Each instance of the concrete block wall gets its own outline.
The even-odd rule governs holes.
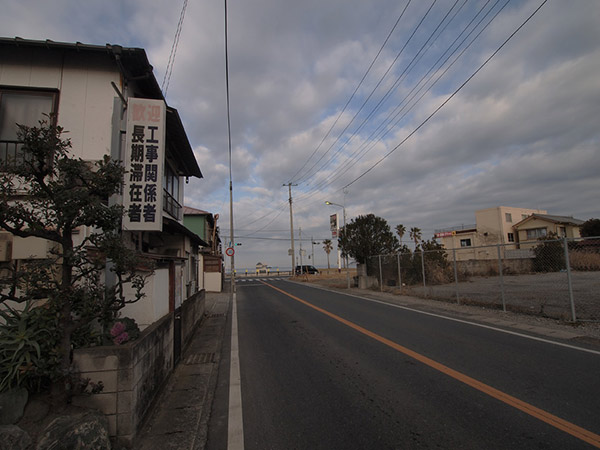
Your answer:
[[[168,314],[143,331],[139,339],[124,345],[87,348],[74,350],[74,365],[82,378],[88,378],[95,383],[102,381],[104,387],[101,393],[74,397],[73,403],[80,406],[97,409],[106,415],[109,425],[109,433],[119,445],[130,447],[137,432],[153,401],[173,369],[173,314]]]
[[[190,340],[194,331],[204,315],[205,311],[205,290],[203,289],[188,298],[182,305],[182,341],[184,349]]]
[[[137,340],[120,346],[108,346],[74,350],[74,366],[82,378],[89,378],[94,384],[102,381],[104,388],[99,394],[75,396],[73,403],[80,406],[97,409],[104,413],[108,419],[110,436],[121,446],[130,447],[154,401],[173,370],[174,334],[173,313],[165,316],[144,330]],[[205,293],[203,289],[187,299],[182,306],[182,341],[184,346],[188,343],[205,312]]]

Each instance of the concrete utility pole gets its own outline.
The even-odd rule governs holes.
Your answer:
[[[316,245],[320,244],[320,242],[316,242],[314,241],[312,236],[311,235],[312,252],[312,263],[316,268],[314,253],[314,245]]]
[[[302,241],[301,230],[301,226],[299,229],[299,238],[300,250],[299,254],[300,266],[300,270],[301,274],[303,273],[303,269],[302,248]]]
[[[290,215],[290,219],[291,241],[291,273],[293,276],[295,269],[295,258],[294,237],[293,214],[292,201],[292,195],[291,186],[297,186],[297,184],[292,184],[291,182],[287,184],[289,191],[289,195]],[[282,185],[286,187],[286,184]]]
[[[343,226],[346,231],[346,218],[345,199],[344,195],[344,204],[339,204],[327,201],[325,203],[328,205],[332,205],[337,206],[342,208],[343,212]],[[349,268],[348,259],[348,254],[345,257],[345,266],[347,282],[347,287],[349,290],[350,286]],[[338,269],[341,264],[341,253],[339,245],[339,240],[338,243]],[[346,192],[343,193],[346,194]]]

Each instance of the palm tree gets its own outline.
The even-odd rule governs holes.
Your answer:
[[[328,270],[330,269],[330,265],[329,256],[333,248],[332,241],[329,239],[325,239],[323,242],[323,248],[325,251],[327,255]]]
[[[413,240],[415,244],[415,251],[418,247],[418,243],[421,239],[422,236],[420,228],[416,227],[412,227],[410,230],[409,234],[410,236]]]
[[[406,227],[402,224],[400,224],[396,226],[396,231],[400,239],[400,246],[402,246],[402,239],[406,232]]]

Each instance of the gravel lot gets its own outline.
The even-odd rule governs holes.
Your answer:
[[[407,294],[456,301],[458,289],[458,297],[461,303],[491,306],[502,308],[502,283],[504,290],[504,299],[507,310],[567,320],[571,320],[572,316],[567,272],[556,272],[524,275],[517,275],[498,277],[475,277],[466,282],[426,287],[411,287],[405,290]],[[595,320],[600,321],[600,272],[580,272],[572,271],[571,276],[571,282],[576,316],[577,320]]]

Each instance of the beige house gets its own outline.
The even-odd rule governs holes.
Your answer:
[[[580,237],[580,227],[585,221],[577,219],[572,217],[541,214],[532,214],[513,226],[521,249],[533,248],[537,243],[537,239],[551,235],[555,235],[559,237],[574,238]]]
[[[127,171],[123,193],[108,200],[124,206],[125,212],[121,234],[124,243],[155,262],[156,269],[144,288],[145,298],[124,308],[121,312],[123,316],[134,318],[143,331],[139,339],[124,345],[74,350],[74,363],[85,377],[103,382],[105,387],[101,393],[82,399],[83,404],[100,409],[107,415],[110,435],[120,444],[130,446],[160,388],[179,359],[182,349],[204,312],[204,291],[200,290],[197,270],[199,249],[210,245],[183,225],[183,204],[185,180],[189,177],[201,178],[202,174],[177,110],[168,106],[144,50],[107,44],[102,46],[0,37],[0,170],[10,161],[23,157],[22,145],[17,138],[17,123],[33,127],[49,113],[67,133],[72,143],[72,155],[87,161],[101,160],[106,154],[122,162]],[[47,259],[52,246],[48,241],[36,238],[22,239],[4,231],[0,236],[0,270],[20,260]],[[90,230],[83,226],[72,234],[75,245],[81,244]],[[105,281],[110,284],[111,271],[105,271]],[[14,201],[28,201],[21,196]]]
[[[490,259],[497,258],[497,251],[490,247],[499,244],[503,244],[503,250],[514,250],[518,248],[518,237],[513,226],[534,214],[546,214],[545,210],[501,206],[475,211],[476,224],[464,225],[436,230],[434,236],[446,249],[460,249],[456,255],[458,260],[477,259]]]
[[[129,245],[157,263],[157,271],[146,287],[146,298],[125,308],[123,315],[135,318],[142,329],[181,306],[184,300],[198,290],[197,276],[189,268],[197,259],[198,247],[205,242],[183,226],[183,204],[185,177],[203,177],[177,111],[167,105],[143,49],[108,45],[98,46],[74,43],[1,38],[0,46],[0,171],[4,161],[19,157],[21,147],[17,140],[17,123],[35,127],[45,114],[52,114],[67,133],[72,144],[71,155],[87,161],[98,161],[108,154],[114,159],[123,161],[130,176],[126,176],[123,195],[112,200],[124,205],[126,211],[122,236]],[[0,239],[4,261],[47,257],[52,245],[43,239],[14,237],[10,235]],[[131,139],[132,128],[145,129],[147,142],[156,141],[156,156],[151,160],[148,154],[134,161]],[[87,235],[88,229],[81,229],[73,236],[76,246]],[[153,202],[144,202],[146,189],[154,189]]]

